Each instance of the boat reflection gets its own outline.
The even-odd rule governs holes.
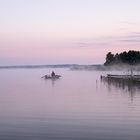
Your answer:
[[[48,80],[45,80],[45,81],[48,85],[49,83],[53,86],[51,87],[55,87],[55,86],[58,81],[60,81],[60,79],[52,79]]]

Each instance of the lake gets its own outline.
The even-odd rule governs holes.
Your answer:
[[[140,140],[140,90],[139,86],[133,86],[116,83],[109,83],[106,81],[101,81],[100,76],[101,74],[105,74],[108,72],[96,71],[78,71],[70,70],[67,68],[45,69],[41,69],[1,69],[0,72],[0,140]],[[51,72],[53,70],[58,74],[63,76],[57,80],[45,80],[40,77]]]

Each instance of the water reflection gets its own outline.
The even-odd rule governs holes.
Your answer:
[[[42,79],[44,80],[46,84],[50,84],[51,82],[52,87],[54,87],[56,83],[57,82],[61,79]]]
[[[75,71],[69,71],[65,69],[57,69],[58,73],[63,73],[63,78],[55,80],[49,79],[48,80],[40,79],[40,75],[41,75],[47,71],[43,69],[43,72],[38,69],[36,70],[30,70],[0,71],[1,82],[0,103],[1,103],[0,110],[0,140],[26,140],[78,140],[76,139],[83,140],[130,140],[134,139],[139,140],[140,136],[139,129],[140,131],[140,98],[135,93],[131,92],[132,98],[135,94],[135,100],[132,105],[130,102],[129,94],[125,94],[124,98],[121,96],[124,92],[121,94],[117,94],[120,90],[124,91],[126,87],[121,83],[107,81],[103,79],[101,84],[100,81],[99,76],[103,72]],[[110,94],[106,87],[110,87]],[[128,90],[134,89],[133,87]]]
[[[107,87],[109,92],[113,91],[111,90],[115,88],[115,91],[121,90],[123,93],[129,93],[130,96],[132,101],[133,101],[135,94],[139,92],[140,90],[140,86],[139,82],[135,82],[130,80],[125,80],[121,79],[113,78],[102,77],[101,80],[101,82],[105,84]]]

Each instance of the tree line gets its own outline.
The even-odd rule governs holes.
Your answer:
[[[126,64],[133,65],[140,64],[140,51],[137,51],[131,50],[127,52],[125,51],[121,53],[118,53],[114,54],[111,52],[107,53],[106,58],[106,62],[103,64],[107,66],[108,65],[122,64]]]

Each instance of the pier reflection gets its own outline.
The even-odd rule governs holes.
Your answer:
[[[105,84],[107,87],[109,92],[111,92],[114,88],[115,90],[116,91],[121,90],[121,92],[125,93],[129,93],[130,96],[132,101],[133,101],[134,96],[137,92],[138,94],[140,90],[140,82],[136,82],[129,80],[120,79],[114,78],[102,77],[101,79],[101,83]]]

